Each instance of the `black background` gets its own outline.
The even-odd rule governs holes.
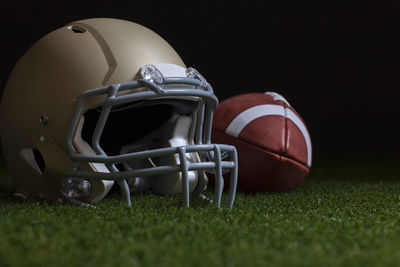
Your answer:
[[[265,1],[178,1],[127,1],[64,2],[54,1],[9,2],[1,7],[1,65],[0,88],[3,88],[16,61],[32,44],[48,32],[75,20],[96,17],[109,17],[125,19],[141,24],[157,32],[175,48],[188,66],[192,66],[199,70],[213,86],[217,96],[222,100],[237,94],[249,92],[261,92],[272,90],[283,94],[302,116],[310,130],[314,149],[314,156],[340,156],[357,157],[362,156],[385,157],[395,156],[399,146],[399,114],[397,92],[399,88],[399,26],[400,8],[396,1],[382,3],[377,0],[375,5],[349,1],[345,5],[321,3],[308,5],[299,0],[296,5],[278,1],[280,5],[272,5]]]

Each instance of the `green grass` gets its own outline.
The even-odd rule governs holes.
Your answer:
[[[3,181],[0,185],[0,266],[213,266],[399,266],[400,259],[400,161],[327,160],[316,162],[310,175],[300,187],[291,193],[258,194],[254,195],[238,193],[234,208],[218,210],[213,206],[201,201],[194,202],[192,208],[182,209],[180,197],[164,197],[148,195],[134,196],[134,207],[128,208],[121,203],[119,194],[114,194],[99,204],[97,209],[40,202],[24,202],[13,199],[10,186]],[[5,176],[4,169],[0,176]]]

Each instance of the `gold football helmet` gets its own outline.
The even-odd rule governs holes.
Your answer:
[[[54,201],[68,201],[81,204],[97,202],[104,198],[115,181],[120,186],[125,201],[130,205],[130,193],[148,191],[161,194],[182,193],[184,205],[189,207],[189,196],[202,196],[208,181],[206,171],[216,176],[215,203],[220,206],[223,183],[222,174],[231,171],[228,207],[232,206],[235,198],[237,175],[237,158],[235,147],[210,142],[212,115],[218,102],[209,83],[193,68],[187,68],[173,48],[156,33],[138,24],[118,19],[99,18],[73,22],[48,34],[32,46],[17,63],[5,87],[0,108],[0,128],[3,151],[10,174],[15,183],[17,194],[25,198],[43,198]]]

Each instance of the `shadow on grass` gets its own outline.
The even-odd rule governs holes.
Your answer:
[[[166,196],[162,195],[156,195],[148,192],[139,194],[131,195],[131,199],[132,207],[140,203],[141,206],[146,205],[146,202],[149,202],[149,208],[156,210],[163,210],[166,208],[183,208],[182,194]],[[0,179],[0,202],[11,205],[32,202],[41,202],[51,204],[52,202],[38,198],[34,199],[25,200],[15,196],[15,187],[9,178],[1,174]],[[126,205],[123,200],[122,195],[118,186],[114,186],[112,190],[108,194],[105,199],[93,205],[94,207],[101,206],[105,203],[112,202],[120,203],[122,206]],[[190,198],[190,207],[195,208],[207,207],[214,204],[199,198]],[[207,195],[211,198],[211,192],[214,192],[213,189],[208,189]],[[66,205],[77,205],[70,203],[63,203]],[[223,204],[225,204],[227,200],[223,199]]]
[[[382,184],[380,183],[390,184],[399,183],[400,179],[400,159],[340,158],[324,158],[315,160],[309,174],[297,190],[302,190],[306,191],[316,189],[319,185],[332,183],[341,184]],[[14,196],[15,189],[11,180],[8,175],[3,159],[0,154],[0,201],[10,203],[18,203],[22,201]],[[136,201],[141,201],[150,198],[155,198],[154,201],[160,204],[156,206],[163,210],[167,202],[170,207],[182,207],[182,194],[170,196],[158,196],[150,193],[145,194],[131,195],[133,206]],[[190,207],[205,207],[209,205],[214,205],[207,201],[199,198],[190,198]],[[116,185],[106,198],[112,201],[123,201],[119,189]],[[206,195],[212,199],[214,192],[214,188],[212,185],[207,190]],[[226,192],[221,203],[221,207],[226,206]]]

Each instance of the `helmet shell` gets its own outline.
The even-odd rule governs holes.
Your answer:
[[[71,163],[65,145],[66,132],[76,99],[85,91],[107,85],[135,80],[141,67],[147,64],[170,63],[185,67],[183,61],[172,47],[156,33],[138,24],[122,20],[106,18],[96,18],[73,22],[50,33],[38,41],[23,55],[14,68],[4,89],[0,109],[0,129],[3,152],[11,177],[15,183],[17,191],[28,197],[42,196],[51,200],[63,199],[61,192],[61,179]],[[21,152],[25,149],[35,149],[40,153],[45,165],[43,172],[34,167]],[[92,189],[100,193],[104,189],[102,184],[97,182]],[[87,105],[94,106],[101,104],[102,99],[98,98]],[[85,201],[92,202],[94,197]]]

